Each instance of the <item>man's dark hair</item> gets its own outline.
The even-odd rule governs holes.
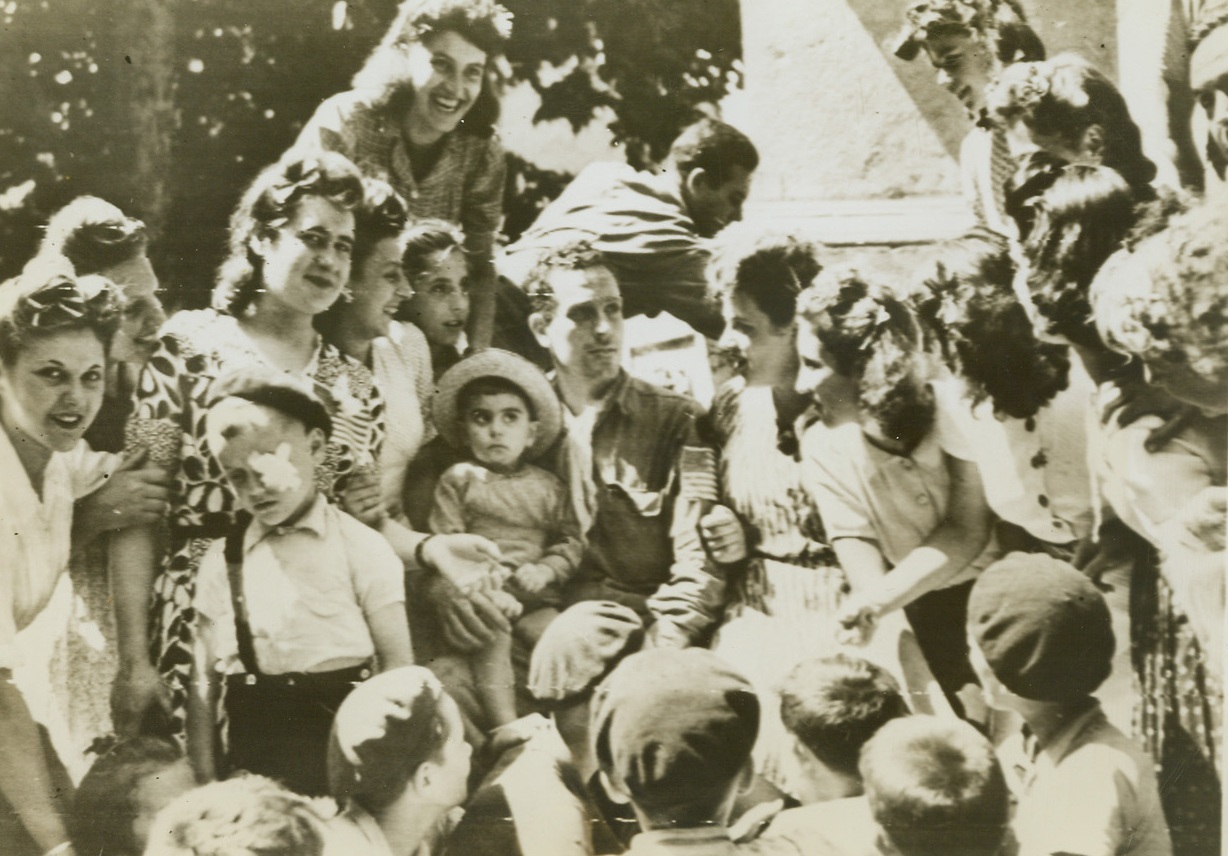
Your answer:
[[[550,281],[550,274],[556,270],[585,270],[597,267],[605,267],[606,263],[601,252],[593,248],[590,242],[580,239],[574,239],[550,249],[539,258],[527,276],[523,288],[530,299],[533,312],[547,314],[553,311],[557,304],[555,300],[553,287]]]
[[[669,158],[679,173],[684,176],[701,167],[716,186],[722,185],[729,180],[732,167],[740,167],[749,172],[753,172],[759,164],[759,155],[754,145],[746,135],[732,126],[711,118],[703,118],[683,130],[671,146]]]
[[[786,728],[827,767],[846,776],[856,777],[859,758],[863,745],[887,722],[910,713],[895,679],[883,669],[865,660],[841,654],[826,658],[803,661],[794,668],[781,687],[781,717]]]

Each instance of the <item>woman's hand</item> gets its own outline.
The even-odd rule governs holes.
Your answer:
[[[1131,377],[1114,381],[1119,395],[1107,405],[1101,415],[1102,422],[1106,423],[1115,411],[1117,423],[1124,427],[1147,415],[1158,416],[1165,421],[1150,432],[1145,442],[1146,451],[1153,453],[1161,449],[1171,440],[1183,431],[1198,414],[1198,409],[1192,405],[1181,402],[1159,387],[1147,383],[1140,378]]]
[[[699,521],[701,540],[710,557],[719,564],[731,564],[744,561],[749,554],[745,529],[733,511],[723,505],[717,505]]]
[[[361,470],[349,476],[346,480],[340,496],[340,503],[343,510],[368,526],[379,529],[388,515],[383,505],[382,488],[378,476],[371,470]]]
[[[432,535],[421,546],[421,558],[427,567],[437,571],[459,587],[465,589],[490,575],[492,571],[499,571],[502,557],[496,544],[481,536],[463,533]]]
[[[439,620],[444,638],[449,646],[463,653],[472,654],[485,650],[496,643],[498,633],[511,633],[511,624],[494,603],[483,593],[476,591],[467,596],[443,576],[433,575],[426,585],[425,594]]]
[[[80,500],[75,509],[76,538],[82,543],[88,542],[101,533],[118,530],[137,525],[153,525],[161,522],[169,507],[171,480],[164,468],[147,463],[148,451],[143,449],[127,455],[117,469],[102,487]]]
[[[841,627],[837,632],[838,641],[842,644],[851,645],[866,645],[874,634],[881,612],[879,608],[863,595],[856,593],[852,593],[846,597],[837,615],[837,620]]]
[[[170,693],[157,670],[149,662],[121,666],[112,687],[111,704],[114,726],[117,734],[121,739],[138,736],[141,732],[141,725],[148,711],[155,706],[160,707],[164,716],[169,719],[172,707]]]

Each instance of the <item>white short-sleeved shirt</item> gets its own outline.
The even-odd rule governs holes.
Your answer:
[[[19,633],[30,625],[49,603],[68,564],[71,547],[71,533],[74,501],[96,489],[118,465],[118,455],[93,451],[82,439],[70,452],[52,454],[45,471],[41,498],[32,486],[6,432],[0,430],[0,516],[0,555],[4,556],[5,569],[0,575],[0,669],[11,669],[23,664],[24,658],[17,643]]]
[[[934,428],[908,456],[889,453],[868,442],[858,424],[850,423],[830,428],[818,422],[807,431],[802,442],[802,461],[805,485],[817,504],[829,541],[850,537],[876,542],[889,565],[895,566],[924,542],[945,517],[950,489],[948,457],[969,461],[972,456],[955,410],[959,394],[946,382],[933,384],[936,402]],[[961,574],[951,585],[971,577],[975,562],[966,574]]]
[[[1071,367],[1069,385],[1029,420],[995,417],[992,401],[964,405],[962,432],[980,472],[988,504],[999,517],[1022,528],[1041,541],[1053,544],[1067,544],[1089,534],[1095,517],[1087,457],[1087,412],[1094,393],[1094,384],[1077,361]]]
[[[335,507],[320,495],[304,517],[292,526],[271,528],[253,520],[243,537],[243,579],[245,600],[259,668],[265,673],[314,672],[346,668],[367,662],[375,653],[367,619],[382,608],[405,600],[402,563],[381,535]],[[211,659],[225,674],[241,673],[227,565],[224,556],[224,538],[212,542],[200,565],[194,605],[199,614],[211,620],[213,626],[201,636]]]
[[[1020,791],[1013,827],[1019,844],[1019,856],[1049,856],[1058,852],[1088,856],[1169,856],[1173,852],[1160,800],[1153,759],[1107,720],[1098,703],[1061,730],[1033,757],[1020,737],[1008,742],[1002,750],[1008,771],[1013,771]]]

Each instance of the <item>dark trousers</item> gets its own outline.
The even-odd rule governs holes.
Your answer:
[[[227,677],[225,705],[228,722],[228,763],[231,770],[245,770],[278,780],[295,792],[311,796],[328,795],[326,759],[332,724],[338,708],[355,685],[370,675],[368,667],[356,667],[324,673],[269,675],[232,675]]]
[[[957,714],[963,715],[963,705],[955,694],[966,684],[979,685],[969,659],[966,628],[968,599],[973,584],[971,580],[961,584],[927,593],[904,608],[919,646],[936,680]]]

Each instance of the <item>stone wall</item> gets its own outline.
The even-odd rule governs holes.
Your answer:
[[[958,146],[971,125],[957,101],[934,81],[934,71],[923,56],[910,63],[896,59],[890,51],[906,4],[901,0],[743,0],[743,38],[746,73],[745,92],[731,121],[747,128],[764,154],[764,163],[756,177],[749,214],[802,225],[826,240],[847,243],[891,243],[932,240],[960,231],[970,220],[958,195]],[[1062,3],[1033,0],[1024,6],[1051,53],[1075,48],[1111,73],[1115,68],[1116,19],[1113,0],[1080,0]]]

